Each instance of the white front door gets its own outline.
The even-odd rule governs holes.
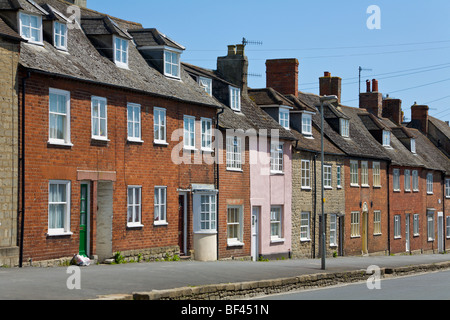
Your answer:
[[[257,261],[259,257],[259,223],[260,211],[260,207],[253,207],[252,212],[251,230],[252,234],[251,252],[252,258],[253,261]]]

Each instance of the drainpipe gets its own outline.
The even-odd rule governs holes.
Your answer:
[[[216,187],[215,187],[217,191],[219,191],[219,164],[220,162],[218,158],[219,154],[220,154],[218,145],[216,145],[216,182],[215,180]],[[220,204],[219,199],[220,193],[221,192],[217,192],[216,199],[216,227],[218,231],[219,229],[219,206]],[[219,126],[219,117],[224,111],[224,107],[221,107],[221,109],[216,115],[216,121],[215,125],[216,131]],[[219,245],[219,232],[217,232],[217,237],[216,241],[217,249],[217,260],[219,260],[219,255],[220,257],[219,250],[220,246]],[[217,144],[224,141],[219,141],[215,140],[216,144]]]
[[[390,223],[391,223],[390,216],[390,192],[391,188],[390,183],[390,162],[387,162],[387,184],[388,188],[387,193],[387,204],[388,224],[388,248],[388,253],[389,257],[391,253],[390,238],[391,240]]]
[[[21,126],[19,135],[21,139],[21,156],[19,159],[19,165],[21,165],[21,170],[19,170],[19,176],[18,182],[20,186],[21,183],[20,193],[21,191],[21,211],[18,205],[18,213],[21,214],[21,227],[19,253],[19,267],[22,268],[23,264],[23,250],[24,234],[25,212],[25,112],[26,90],[26,81],[31,77],[31,72],[27,70],[27,74],[22,80],[22,98],[21,119],[19,119]]]
[[[317,153],[314,153],[314,189],[313,193],[314,213],[313,235],[312,255],[312,259],[316,257],[316,252],[315,248],[316,242],[316,221],[317,209],[316,211],[317,203],[317,186],[316,182],[317,176],[317,169],[316,171],[317,166],[316,165]]]

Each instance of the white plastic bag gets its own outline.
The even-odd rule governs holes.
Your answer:
[[[79,266],[89,266],[91,261],[90,260],[89,258],[81,256],[82,255],[76,254],[75,254],[72,260],[74,264],[75,264]]]

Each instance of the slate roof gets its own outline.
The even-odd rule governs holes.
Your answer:
[[[431,116],[429,116],[429,122],[431,122],[440,132],[448,138],[446,139],[450,139],[450,126],[445,122],[441,120]]]
[[[68,30],[68,54],[58,50],[44,38],[44,46],[22,43],[20,59],[20,64],[27,69],[58,76],[131,90],[180,101],[218,108],[220,104],[215,99],[211,97],[181,68],[181,81],[169,79],[148,64],[131,41],[129,47],[129,69],[118,68],[114,62],[103,54],[89,39],[85,32],[77,28]],[[102,30],[100,22],[103,23],[103,32],[108,28],[112,28],[113,32],[126,32],[131,29],[142,29],[142,25],[108,16],[89,9],[81,8],[81,14],[83,23],[96,21]],[[38,0],[38,4],[48,4],[60,12],[67,12],[67,7],[72,4],[61,0]],[[27,0],[10,0],[9,4],[18,2],[31,10],[34,6]],[[84,24],[85,27],[93,34],[97,33]],[[4,5],[6,0],[0,0]]]
[[[26,41],[22,39],[20,35],[11,28],[0,18],[0,36],[4,38],[7,38],[11,40],[20,41]]]
[[[293,108],[294,105],[293,102],[277,91],[272,88],[261,88],[257,89],[248,89],[248,92],[251,99],[253,101],[260,106],[275,106],[273,105],[282,106],[280,105],[291,107]]]
[[[178,49],[179,50],[185,50],[185,47],[179,44],[168,37],[154,28],[144,29],[137,29],[128,31],[133,37],[136,44],[138,48],[147,46],[151,47],[160,46],[166,46]]]
[[[416,149],[418,154],[423,158],[426,168],[429,169],[445,172],[446,175],[450,175],[450,162],[449,158],[438,149],[421,131],[417,129],[409,128],[409,129],[415,137],[416,141]]]

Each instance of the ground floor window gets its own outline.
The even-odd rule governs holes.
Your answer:
[[[395,215],[394,218],[394,238],[400,238],[401,236],[401,226],[400,215]]]
[[[141,226],[141,186],[128,186],[128,205],[127,222],[127,226],[131,227],[134,226]]]
[[[351,215],[351,237],[359,237],[360,235],[360,213],[358,212],[352,212]]]
[[[374,211],[374,232],[373,230],[374,235],[381,234],[381,211]]]
[[[54,180],[49,182],[48,216],[48,235],[59,235],[66,234],[70,232],[70,187],[70,181],[58,181]]]
[[[272,206],[271,209],[271,222],[270,220],[271,226],[271,239],[272,241],[281,240],[282,236],[282,207],[280,206]]]
[[[419,214],[414,214],[413,217],[413,234],[414,236],[418,236],[419,234]]]
[[[243,211],[242,206],[229,206],[227,209],[227,245],[243,245],[242,232],[242,225]]]
[[[208,233],[212,232],[216,232],[216,224],[217,220],[216,207],[216,194],[209,193],[205,194],[199,193],[194,195],[193,199],[194,205],[194,232],[206,232]]]
[[[427,211],[427,236],[429,241],[433,241],[435,237],[434,224],[434,211]]]
[[[330,246],[337,246],[337,215],[335,214],[331,214],[330,216],[329,214],[330,220]]]
[[[301,215],[300,237],[301,242],[302,241],[306,241],[310,240],[310,213],[308,212],[302,212]]]

